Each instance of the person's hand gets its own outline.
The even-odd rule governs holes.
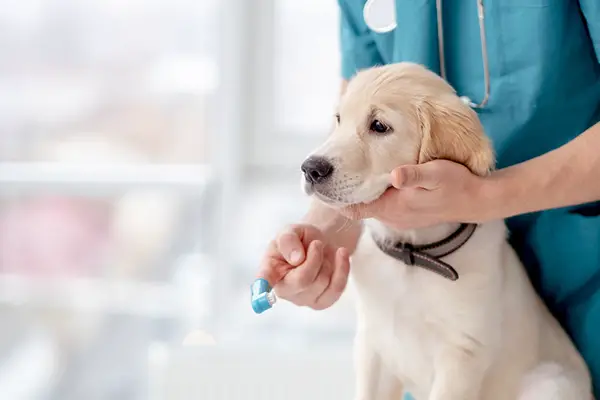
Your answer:
[[[340,297],[346,286],[349,273],[349,252],[344,248],[335,248],[321,231],[312,225],[294,225],[287,228],[282,232],[270,243],[262,261],[258,276],[267,280],[274,289],[277,296],[300,306],[306,306],[316,310],[323,310],[334,304]]]
[[[374,218],[389,226],[399,229],[416,229],[447,222],[478,222],[485,217],[487,202],[487,198],[481,189],[486,179],[473,174],[465,167],[459,164],[443,160],[436,160],[424,164],[403,166],[392,171],[391,179],[393,187],[389,189],[379,198],[371,203],[355,205],[345,208],[342,213],[352,219]]]

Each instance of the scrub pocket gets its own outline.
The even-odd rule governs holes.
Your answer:
[[[542,295],[557,312],[585,301],[600,289],[600,204],[598,202],[572,208],[552,210],[541,213],[530,229],[526,239],[528,246],[532,248],[538,264],[537,282]]]

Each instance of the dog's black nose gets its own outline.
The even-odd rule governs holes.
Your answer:
[[[332,163],[323,157],[317,156],[311,156],[302,163],[301,169],[304,174],[306,180],[312,183],[321,183],[328,179],[332,174],[334,170]]]

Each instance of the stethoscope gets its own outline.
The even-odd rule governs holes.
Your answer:
[[[395,29],[397,25],[396,21],[395,0],[368,0],[365,5],[363,11],[363,15],[365,22],[370,29],[377,33],[386,33]],[[480,32],[480,36],[485,90],[483,100],[479,103],[474,103],[468,96],[461,96],[461,100],[466,104],[473,108],[482,109],[487,103],[490,96],[490,81],[486,38],[485,31],[485,18],[484,13],[483,0],[477,0],[478,16]],[[438,48],[440,63],[440,74],[442,78],[446,79],[446,73],[442,10],[442,0],[436,0],[438,44]]]

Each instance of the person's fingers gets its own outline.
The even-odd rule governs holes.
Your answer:
[[[374,218],[379,219],[387,217],[390,213],[390,210],[394,210],[394,215],[402,203],[401,192],[394,188],[389,188],[378,198],[372,202],[367,204],[363,204],[352,206],[357,210],[350,210],[349,213],[355,213],[354,219]]]
[[[332,305],[340,298],[346,287],[348,280],[350,267],[349,254],[345,248],[340,248],[336,251],[333,271],[329,283],[323,292],[317,299],[314,308],[318,310],[326,309]]]
[[[324,250],[324,244],[317,239],[310,243],[308,248],[305,262],[299,266],[289,271],[281,283],[285,285],[284,289],[286,293],[299,293],[304,291],[314,282],[318,275],[323,264]]]
[[[297,304],[303,306],[307,306],[314,308],[318,298],[322,295],[329,285],[333,271],[333,260],[329,261],[326,257],[323,261],[321,269],[315,279],[305,290],[298,294],[297,299]]]
[[[272,287],[278,284],[293,267],[280,257],[275,256],[277,253],[277,246],[274,241],[270,243],[265,256],[260,266],[256,277],[259,278],[265,279],[270,285]]]
[[[435,189],[439,183],[439,169],[435,163],[435,161],[417,165],[404,165],[393,170],[391,174],[391,181],[393,186],[398,189],[405,188],[418,187],[426,189]]]
[[[391,171],[391,183],[394,188],[398,189],[402,188],[402,186],[405,182],[405,180],[403,176],[403,167],[398,167]]]
[[[290,265],[295,266],[302,264],[305,260],[305,252],[301,237],[301,232],[297,232],[299,228],[290,228],[290,229],[280,234],[276,240],[276,244],[279,251],[283,257]]]

